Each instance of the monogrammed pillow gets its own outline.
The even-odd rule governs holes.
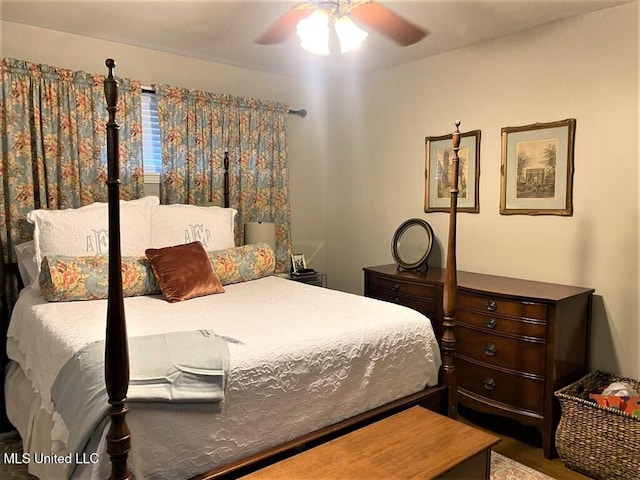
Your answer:
[[[235,247],[234,228],[236,210],[231,208],[195,206],[195,205],[174,204],[170,205],[160,205],[151,218],[152,234],[152,248],[159,248],[198,241],[202,244],[206,251],[212,251]]]
[[[94,203],[77,209],[49,210],[44,209],[34,210],[28,213],[27,220],[34,225],[35,260],[39,268],[44,257],[58,255],[76,257],[108,254],[108,203]],[[151,244],[151,218],[159,203],[158,197],[149,196],[136,200],[120,202],[121,252],[123,256],[144,256],[144,252]]]

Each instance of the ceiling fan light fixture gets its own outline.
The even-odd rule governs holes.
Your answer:
[[[363,40],[367,38],[368,33],[357,26],[348,15],[342,15],[335,20],[334,27],[340,43],[341,51],[343,54],[356,49],[359,48]]]
[[[255,42],[262,45],[283,44],[296,29],[302,42],[302,47],[314,54],[329,55],[330,49],[339,44],[343,54],[358,47],[368,35],[367,32],[380,35],[403,47],[414,45],[423,39],[428,33],[425,29],[407,20],[375,0],[304,0],[274,22]]]
[[[296,28],[298,36],[300,37],[302,49],[303,48],[313,54],[320,55],[329,55],[329,28],[330,18],[327,11],[320,9],[316,9],[309,16],[299,21]]]

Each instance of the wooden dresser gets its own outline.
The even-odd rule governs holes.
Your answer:
[[[456,339],[456,366],[459,403],[474,410],[509,417],[540,430],[545,458],[555,457],[554,436],[560,410],[553,392],[582,377],[588,370],[589,329],[593,289],[539,282],[459,271],[455,335]],[[442,333],[442,295],[444,280],[444,269],[430,268],[425,272],[398,270],[395,264],[364,268],[366,296],[405,305],[423,313],[431,319],[439,338]]]

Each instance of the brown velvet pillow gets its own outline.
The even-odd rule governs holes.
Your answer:
[[[217,293],[223,293],[224,289],[215,273],[209,260],[208,255],[201,243],[197,241],[187,244],[155,249],[146,249],[145,254],[150,264],[157,282],[165,299],[170,302],[176,302]]]

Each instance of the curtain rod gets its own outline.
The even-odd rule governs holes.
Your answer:
[[[288,111],[289,114],[298,115],[303,118],[306,117],[307,113],[308,113],[306,109],[303,108],[298,110],[290,109]],[[142,92],[145,93],[150,93],[154,94],[156,93],[154,89],[146,87],[142,87]]]

